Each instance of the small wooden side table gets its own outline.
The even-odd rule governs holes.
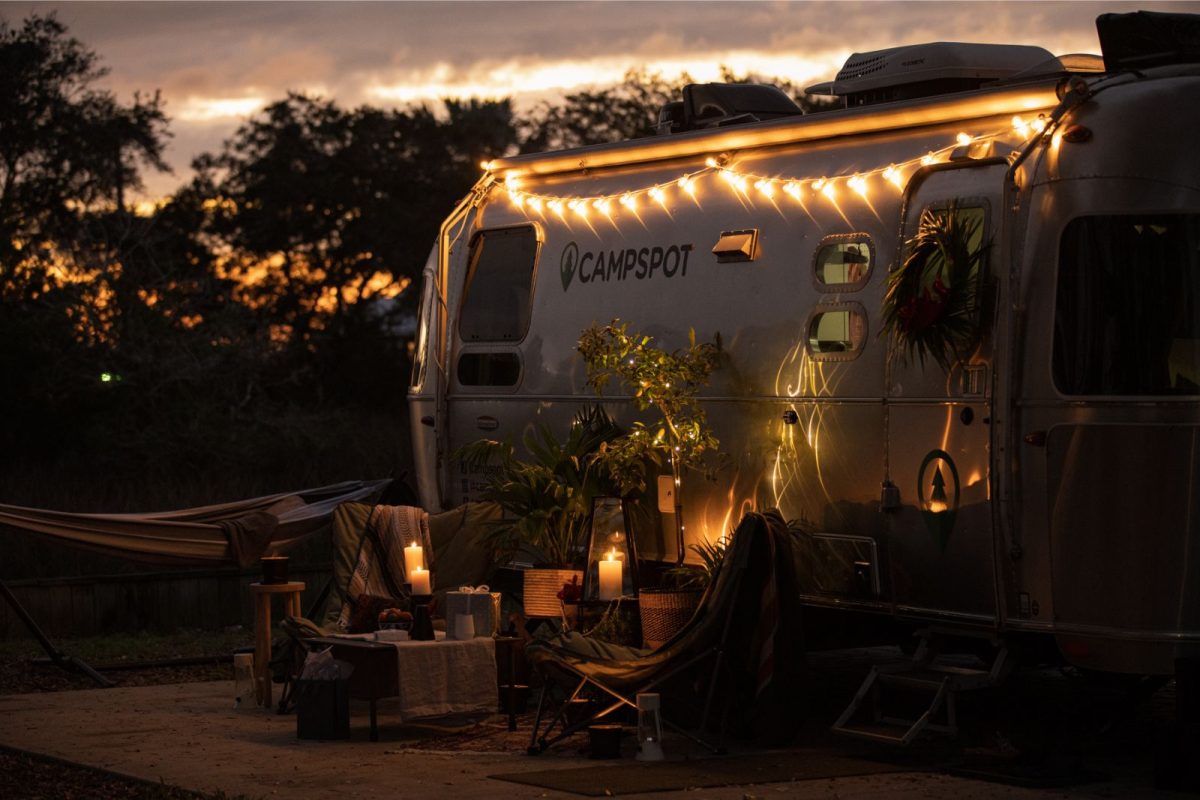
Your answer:
[[[256,695],[259,705],[268,708],[272,706],[272,691],[270,669],[272,647],[271,598],[275,595],[282,595],[285,601],[285,612],[291,616],[301,616],[301,593],[306,587],[305,582],[293,582],[279,584],[250,583],[250,589],[255,599],[255,651],[254,664]]]

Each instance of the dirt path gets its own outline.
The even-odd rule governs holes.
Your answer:
[[[567,748],[533,759],[514,749],[503,752],[447,752],[420,748],[430,733],[390,723],[387,707],[381,710],[381,742],[367,742],[366,715],[356,708],[350,742],[299,742],[294,735],[295,718],[259,710],[233,710],[231,682],[217,682],[0,696],[0,744],[38,752],[150,780],[202,791],[299,800],[342,796],[360,798],[506,798],[579,796],[489,779],[489,774],[597,765]],[[952,798],[958,800],[1000,796],[1017,798],[1147,796],[1144,788],[1119,780],[1068,790],[1028,790],[958,778],[930,771],[639,795],[654,798],[837,797],[844,798]],[[612,769],[627,768],[631,760],[614,763]],[[804,749],[796,749],[793,758],[804,759]]]

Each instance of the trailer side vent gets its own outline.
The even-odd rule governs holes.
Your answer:
[[[748,229],[722,232],[718,241],[712,250],[719,263],[748,262],[755,260],[758,254],[758,229]]]
[[[1043,48],[1029,46],[936,42],[852,54],[834,80],[808,87],[807,93],[842,97],[847,108],[972,90],[1013,77],[1053,59],[1053,55]]]

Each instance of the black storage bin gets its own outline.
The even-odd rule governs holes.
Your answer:
[[[297,735],[298,739],[319,740],[350,739],[349,679],[331,680],[297,680],[294,695],[296,705]]]

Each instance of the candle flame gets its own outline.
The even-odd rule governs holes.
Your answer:
[[[608,554],[607,559],[608,561],[612,561],[616,560],[615,548],[612,548]]]

